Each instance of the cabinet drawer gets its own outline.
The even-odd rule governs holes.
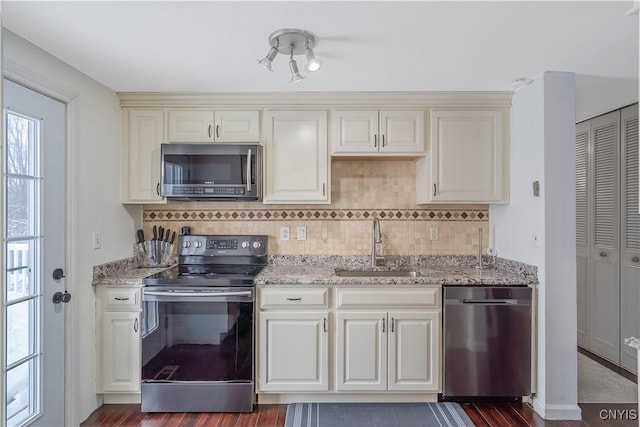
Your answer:
[[[386,309],[396,306],[400,308],[440,308],[441,304],[440,288],[410,288],[382,289],[368,287],[356,288],[336,288],[336,308],[382,308]]]
[[[113,287],[104,289],[104,310],[134,310],[140,308],[140,288],[124,288]]]
[[[263,288],[259,290],[260,300],[260,308],[264,309],[289,307],[324,308],[328,308],[328,288],[296,288],[289,287],[287,288]]]

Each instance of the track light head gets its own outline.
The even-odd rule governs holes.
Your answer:
[[[272,33],[269,37],[270,50],[266,57],[258,61],[264,68],[271,71],[272,62],[279,53],[291,56],[290,57],[289,65],[291,73],[291,82],[297,82],[302,81],[304,77],[299,73],[298,64],[293,58],[294,55],[298,55],[305,54],[307,61],[305,68],[309,71],[316,71],[322,67],[322,61],[316,58],[312,49],[317,43],[316,39],[314,35],[306,31],[298,29],[281,29]]]

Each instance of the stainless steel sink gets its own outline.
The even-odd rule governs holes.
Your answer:
[[[369,270],[352,270],[336,269],[335,272],[337,276],[342,277],[416,277],[420,276],[420,272],[412,270],[387,270],[383,271]]]

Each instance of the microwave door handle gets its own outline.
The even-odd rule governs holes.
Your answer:
[[[251,149],[248,149],[247,160],[247,182],[246,186],[247,192],[251,191],[251,159],[252,152],[251,154]]]

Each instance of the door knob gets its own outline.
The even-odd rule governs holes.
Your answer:
[[[62,292],[56,292],[53,296],[53,303],[55,304],[64,303],[68,303],[71,299],[71,294],[66,291],[64,293]]]
[[[54,280],[59,280],[65,277],[64,270],[60,268],[56,268],[53,272],[52,275]]]

